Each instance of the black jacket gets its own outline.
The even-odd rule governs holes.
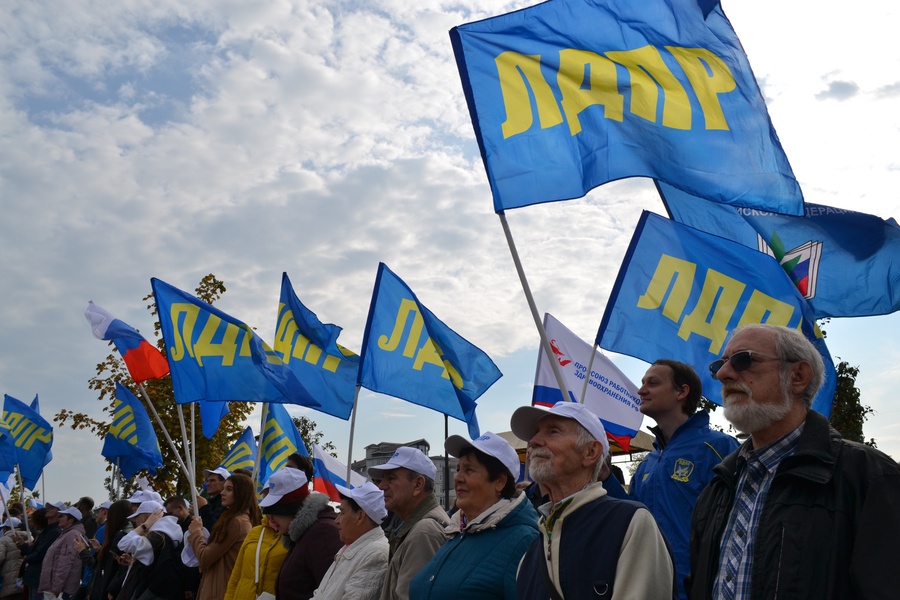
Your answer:
[[[784,598],[809,600],[897,598],[900,586],[900,468],[890,457],[869,447],[842,439],[821,414],[809,411],[795,453],[782,461],[773,479],[756,532],[752,569],[752,600]],[[710,599],[718,569],[721,539],[731,511],[738,477],[738,450],[714,468],[715,476],[699,498],[693,514],[691,538],[691,574],[686,584],[690,600]]]

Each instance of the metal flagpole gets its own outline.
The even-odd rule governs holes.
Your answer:
[[[196,441],[195,418],[195,407],[196,403],[191,402],[190,405],[191,433],[191,462],[194,467],[194,478],[190,483],[191,487],[196,487]]]
[[[541,340],[541,345],[550,363],[564,400],[568,400],[570,396],[561,372],[550,347],[549,341],[529,286],[504,213],[502,210],[498,215],[525,295]]]
[[[445,444],[444,459],[444,507],[445,511],[450,512],[449,499],[449,493],[450,485],[449,476],[450,472],[449,461],[449,456]],[[444,423],[445,443],[449,435],[448,415],[444,414]]]
[[[261,458],[268,414],[268,403],[263,402],[259,439],[257,445],[257,450],[254,462],[252,477],[254,482],[258,482],[260,472]]]
[[[26,508],[26,514],[24,515],[24,519],[26,526],[26,531],[30,537],[31,535],[30,526],[29,521],[27,517],[27,501],[25,497],[24,486],[24,482],[20,471],[20,467],[17,463],[16,468],[19,482],[20,494],[23,504]],[[47,499],[44,497],[45,505]]]
[[[589,381],[591,377],[592,369],[592,365],[594,361],[596,353],[599,347],[595,341],[592,351],[587,368],[587,372],[585,378],[581,395],[580,402],[583,404],[585,400],[587,386]]]
[[[355,391],[354,400],[351,415],[351,419],[349,443],[347,459],[346,484],[350,488],[352,456],[355,428],[355,424],[358,402],[358,398],[360,390],[360,386],[357,384]]]

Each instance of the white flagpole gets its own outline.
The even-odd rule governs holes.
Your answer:
[[[514,242],[504,212],[497,213],[501,223],[520,281],[541,340],[541,345],[551,366],[564,400],[568,401],[569,393],[561,372],[552,352],[546,332],[528,283]]]
[[[23,506],[27,509],[23,516],[26,526],[26,531],[30,537],[31,536],[30,525],[28,521],[27,508],[27,501],[25,497],[24,486],[24,482],[20,471],[20,467],[17,463],[16,467],[19,483],[20,493],[20,497],[22,500]],[[44,497],[45,505],[47,500],[45,496]]]
[[[263,449],[263,443],[266,427],[266,423],[268,416],[268,403],[263,402],[262,404],[261,423],[260,432],[254,464],[252,478],[254,482],[258,482],[260,473],[262,453]]]
[[[588,383],[591,377],[592,367],[595,357],[597,351],[599,346],[598,346],[595,341],[588,364],[587,371],[584,382],[581,396],[580,403],[584,403],[586,395],[586,391]]]
[[[355,428],[355,424],[360,386],[357,384],[355,391],[354,400],[351,415],[350,435],[347,459],[346,484],[350,488],[352,456]]]

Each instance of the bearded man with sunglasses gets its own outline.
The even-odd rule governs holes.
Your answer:
[[[686,584],[691,600],[719,599],[736,600],[785,598],[814,600],[895,598],[900,588],[898,540],[900,536],[900,469],[890,457],[868,446],[844,440],[823,415],[810,410],[810,403],[824,380],[824,364],[815,347],[796,330],[768,325],[751,325],[736,329],[721,358],[709,366],[721,384],[725,417],[751,438],[713,470],[716,476],[700,496],[693,514],[691,537],[691,574]]]

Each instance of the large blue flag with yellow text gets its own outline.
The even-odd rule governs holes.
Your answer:
[[[257,444],[251,428],[247,427],[242,434],[222,460],[218,467],[223,467],[231,473],[236,469],[244,469],[252,472],[257,450]]]
[[[113,418],[104,440],[101,455],[117,465],[126,479],[130,479],[142,469],[146,469],[155,476],[158,468],[164,466],[157,437],[145,408],[128,388],[116,382],[116,392],[113,407]]]
[[[800,329],[822,354],[825,365],[825,383],[813,402],[814,409],[829,417],[836,384],[835,368],[808,305],[779,264],[771,257],[733,242],[694,229],[645,211],[641,217],[622,264],[595,341],[603,348],[652,362],[660,358],[672,358],[692,365],[701,378],[704,396],[721,405],[721,384],[710,375],[707,365],[720,356],[731,330],[745,324],[766,323]]]
[[[362,345],[359,384],[373,391],[390,395],[443,413],[467,423],[470,437],[475,440],[480,434],[475,412],[477,400],[502,374],[487,354],[460,336],[437,318],[420,302],[410,288],[385,265],[380,262]]]
[[[640,176],[657,178],[692,193],[724,203],[800,215],[803,196],[769,118],[766,106],[739,40],[717,2],[685,0],[553,0],[507,14],[453,28],[450,34],[472,121],[493,194],[495,211],[580,197],[598,185],[622,178]]]
[[[11,432],[16,450],[17,461],[24,485],[29,489],[33,489],[37,483],[45,465],[49,463],[51,458],[50,451],[53,441],[53,427],[27,404],[8,395],[4,395],[3,419]]]
[[[40,409],[39,396],[40,395],[36,394],[30,405],[30,408],[40,415]],[[52,462],[52,450],[48,451],[48,455],[46,459],[46,463]]]
[[[349,419],[354,399],[359,360],[359,356],[336,343],[342,328],[335,325],[321,323],[315,314],[303,305],[296,296],[288,276],[284,272],[282,282],[274,346],[274,350],[320,405],[318,410],[342,419]]]
[[[778,260],[807,300],[816,318],[868,316],[886,314],[900,310],[900,227],[894,219],[884,220],[876,216],[806,202],[804,217],[797,217],[749,209],[723,206],[691,195],[659,181],[658,188],[671,218],[692,227],[727,238],[770,255]]]
[[[260,436],[259,449],[261,456],[260,466],[259,483],[264,484],[272,473],[284,467],[291,454],[297,453],[308,457],[309,453],[293,421],[284,406],[270,403],[264,429]]]
[[[320,405],[306,390],[280,358],[249,326],[191,295],[153,277],[151,281],[170,367],[175,398],[178,403],[239,401],[246,402],[294,403],[318,409]]]

